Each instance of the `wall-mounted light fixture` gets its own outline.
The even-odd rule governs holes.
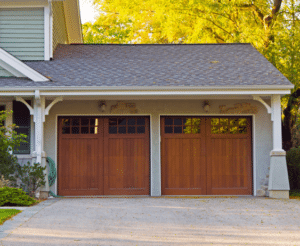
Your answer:
[[[107,106],[105,101],[99,101],[98,103],[98,107],[103,113],[106,109],[106,105]]]
[[[204,101],[203,108],[205,112],[208,112],[210,108],[210,106],[209,101],[205,100],[207,101]]]

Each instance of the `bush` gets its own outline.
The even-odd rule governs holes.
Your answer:
[[[37,202],[36,201],[36,200],[30,197],[21,189],[8,187],[3,187],[5,188],[0,188],[0,206],[29,206]]]
[[[293,148],[288,151],[286,156],[287,162],[288,171],[289,177],[290,186],[291,190],[296,189],[300,189],[300,147],[296,148]]]
[[[22,166],[18,165],[18,177],[22,182],[21,187],[26,193],[32,197],[34,197],[38,188],[46,184],[44,171],[47,167],[43,167],[38,163],[34,163],[32,166],[29,161],[28,163]]]
[[[9,180],[14,183],[10,185],[16,185],[16,178],[15,176],[18,163],[17,162],[17,157],[9,152],[12,152],[14,148],[15,149],[19,147],[22,142],[26,142],[26,135],[22,134],[18,134],[14,129],[18,127],[16,125],[8,126],[4,126],[3,123],[6,119],[9,114],[12,114],[12,112],[0,111],[0,176],[2,176],[3,175],[6,180]]]

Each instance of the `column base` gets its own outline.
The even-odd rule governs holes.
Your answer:
[[[289,190],[270,190],[269,192],[269,196],[270,198],[281,199],[289,199]]]

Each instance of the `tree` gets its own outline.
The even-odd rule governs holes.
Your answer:
[[[285,150],[300,143],[295,142],[296,130],[300,123],[298,110],[300,103],[299,97],[300,59],[299,53],[300,47],[300,0],[294,0],[219,0],[94,0],[94,4],[103,13],[95,24],[86,24],[84,28],[88,42],[129,43],[242,43],[249,42],[257,49],[292,82],[295,86],[291,96],[287,96],[283,99],[284,113],[283,132]],[[110,31],[103,31],[105,25]]]

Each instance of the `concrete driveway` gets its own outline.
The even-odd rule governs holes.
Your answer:
[[[12,220],[4,223],[0,228],[0,245],[94,245],[285,245],[300,245],[300,200],[279,200],[264,198],[204,198],[198,199],[184,198],[155,198],[145,197],[143,198],[92,198],[72,199],[68,198],[48,200],[36,206],[27,208]]]

